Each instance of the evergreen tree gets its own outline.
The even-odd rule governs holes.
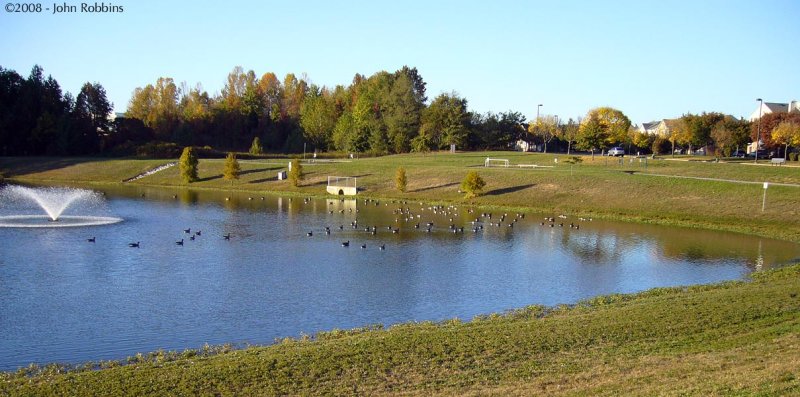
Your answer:
[[[231,184],[234,180],[238,180],[240,176],[241,168],[239,163],[234,152],[229,152],[226,158],[223,174],[224,179],[231,181]]]
[[[406,172],[403,167],[399,167],[396,172],[395,180],[395,184],[398,191],[405,193],[407,188],[407,181]]]
[[[257,135],[253,140],[251,146],[249,150],[249,153],[253,155],[261,155],[263,152],[263,148],[259,137]]]
[[[195,182],[198,178],[198,158],[193,147],[185,147],[179,161],[180,171],[181,176],[184,182],[188,183]]]
[[[291,162],[291,168],[288,175],[289,179],[293,187],[299,187],[300,183],[304,177],[302,167],[298,159],[292,159]]]
[[[476,171],[470,171],[462,182],[461,186],[461,190],[466,193],[465,198],[469,198],[473,197],[478,196],[482,194],[482,190],[486,184],[484,180],[480,177]]]

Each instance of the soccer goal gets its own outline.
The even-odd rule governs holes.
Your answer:
[[[484,165],[486,167],[509,167],[509,160],[507,159],[490,158],[486,158]]]

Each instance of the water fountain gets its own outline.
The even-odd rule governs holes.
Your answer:
[[[35,188],[15,185],[10,185],[0,189],[0,202],[4,206],[9,206],[16,212],[28,211],[37,207],[44,211],[47,215],[39,214],[26,214],[0,215],[0,227],[69,227],[102,225],[120,222],[122,218],[101,216],[77,215],[62,215],[71,206],[96,204],[102,201],[102,194],[94,191],[84,189],[56,187],[39,187]],[[30,206],[33,202],[37,206]]]

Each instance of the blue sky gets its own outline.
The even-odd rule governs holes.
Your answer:
[[[123,13],[16,14],[0,11],[0,66],[27,76],[35,63],[58,80],[64,90],[75,93],[86,80],[103,84],[117,111],[124,111],[133,90],[164,76],[193,85],[200,82],[210,94],[220,91],[228,74],[237,64],[260,75],[266,72],[306,74],[314,84],[330,86],[350,84],[354,73],[369,75],[381,70],[393,71],[405,65],[416,66],[427,83],[429,99],[443,92],[455,91],[467,99],[471,110],[479,112],[520,111],[532,120],[540,103],[542,114],[557,114],[560,118],[579,117],[595,106],[612,106],[625,112],[635,124],[657,119],[677,117],[686,112],[716,111],[746,118],[756,107],[756,97],[775,103],[800,99],[800,0],[705,1],[414,1],[392,2],[368,1],[141,1],[123,0],[104,3],[124,7]]]

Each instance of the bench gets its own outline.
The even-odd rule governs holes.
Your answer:
[[[786,160],[783,158],[772,158],[771,161],[772,165],[779,165],[779,166],[784,164]]]

